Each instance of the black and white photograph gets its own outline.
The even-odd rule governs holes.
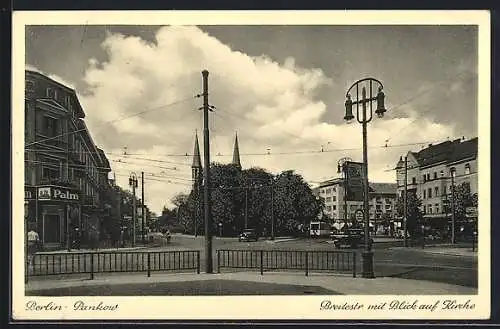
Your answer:
[[[132,13],[16,12],[13,18],[13,233],[13,315],[23,319],[158,319],[203,318],[400,319],[423,318],[447,319],[488,318],[490,307],[489,123],[490,54],[489,13],[441,11],[365,13],[339,12],[252,13],[152,12],[136,15]],[[205,309],[193,315],[190,309]]]

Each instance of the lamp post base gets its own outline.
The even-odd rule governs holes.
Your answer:
[[[364,251],[361,253],[362,259],[362,277],[365,278],[375,278],[375,277],[373,269],[373,252],[371,251]]]

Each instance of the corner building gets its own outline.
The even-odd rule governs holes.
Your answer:
[[[74,90],[51,79],[37,72],[25,70],[25,203],[27,210],[28,229],[36,229],[45,247],[65,247],[68,234],[79,228],[83,234],[83,240],[92,236],[99,236],[101,223],[104,213],[103,195],[110,189],[108,175],[111,170],[109,162],[103,151],[95,145],[84,121],[85,114]]]
[[[450,202],[452,195],[452,184],[457,187],[463,184],[467,184],[471,195],[478,193],[477,161],[478,145],[478,137],[469,140],[459,139],[443,142],[435,145],[431,144],[418,152],[407,152],[407,191],[416,195],[422,202],[421,208],[425,222],[433,228],[445,231],[451,231],[451,215]],[[403,157],[401,156],[396,168],[398,196],[404,195],[405,167]],[[477,226],[477,213],[465,218],[456,218],[456,223],[460,225]]]

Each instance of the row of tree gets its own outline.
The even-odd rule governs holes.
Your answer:
[[[275,235],[293,235],[300,234],[302,228],[308,225],[310,221],[316,219],[323,208],[323,201],[316,197],[308,184],[304,181],[303,177],[290,170],[274,175],[261,168],[241,169],[233,164],[222,164],[214,163],[210,169],[210,199],[212,207],[212,224],[210,228],[213,234],[221,234],[225,236],[236,236],[245,228],[254,228],[260,234],[269,236],[271,232],[271,226],[273,222]],[[172,199],[173,209],[164,208],[163,212],[159,219],[158,225],[176,231],[188,234],[204,234],[204,213],[203,188],[202,184],[196,184],[189,194],[178,194]]]

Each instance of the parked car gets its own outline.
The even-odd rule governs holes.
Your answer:
[[[240,242],[245,241],[258,241],[258,237],[256,232],[255,229],[246,229],[239,235],[238,239]]]
[[[343,246],[347,246],[351,248],[356,248],[365,244],[365,235],[363,229],[350,228],[340,232],[332,232],[331,236],[330,236],[333,241],[335,247],[340,248]],[[371,237],[368,243],[373,244],[373,240]]]

